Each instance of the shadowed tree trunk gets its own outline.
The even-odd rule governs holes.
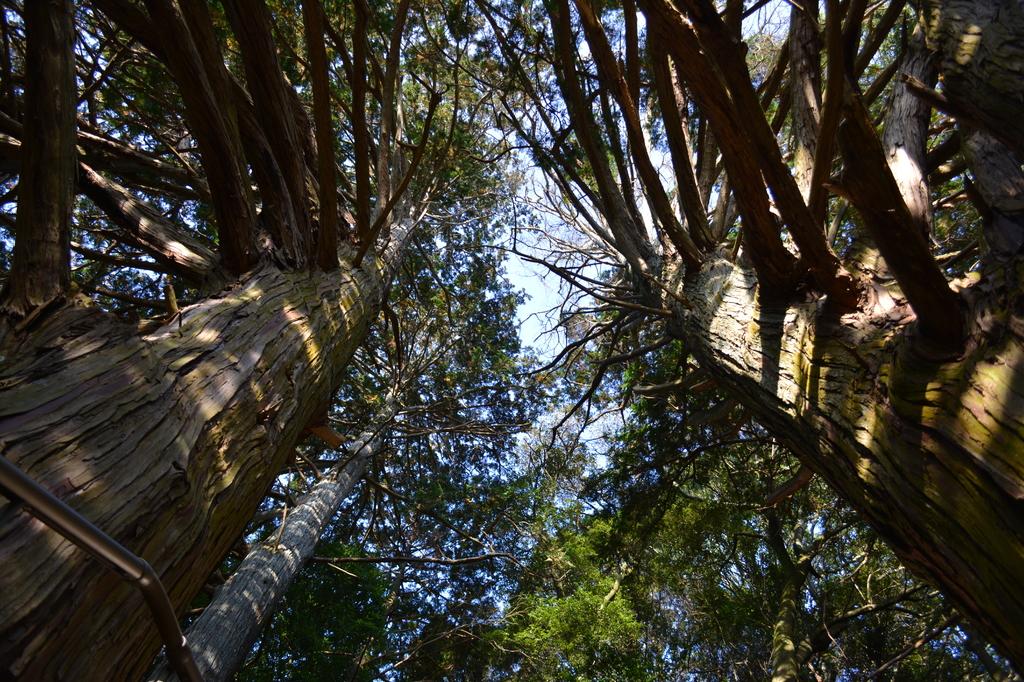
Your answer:
[[[795,141],[794,170],[786,164],[777,132],[759,98],[773,82],[771,75],[755,80],[719,3],[703,0],[642,0],[649,40],[658,40],[675,63],[701,125],[713,132],[729,182],[718,184],[716,215],[727,215],[731,192],[742,219],[728,235],[693,267],[691,254],[674,248],[663,220],[652,221],[662,248],[657,291],[632,287],[633,301],[674,309],[667,328],[767,428],[865,515],[909,567],[937,584],[995,645],[1019,666],[1024,664],[1024,334],[1019,243],[1020,163],[1010,161],[1019,141],[1010,120],[1024,120],[1024,26],[1019,2],[935,0],[920,4],[924,30],[906,44],[889,117],[869,109],[898,67],[879,67],[875,83],[861,77],[904,8],[901,2],[886,10],[860,2],[824,1],[823,61],[827,63],[826,88],[821,94],[814,13],[793,9],[789,103]],[[990,243],[978,273],[953,282],[929,241],[932,202],[925,176],[928,123],[933,106],[946,112],[974,148],[976,196]],[[552,3],[553,40],[547,44],[570,115],[578,116],[598,87],[623,90],[624,68],[606,55],[603,21],[617,21],[622,8],[575,0],[576,17],[564,3]],[[827,225],[829,194],[838,195],[856,209],[845,235],[881,255],[890,274],[862,269],[856,258],[836,255]],[[603,198],[607,163],[600,144],[618,142],[618,131],[576,125],[575,134],[589,136],[562,170],[585,155]],[[581,228],[595,253],[621,255],[630,268],[647,243],[624,245]],[[686,155],[673,150],[685,144],[675,111],[662,115],[675,167]],[[622,267],[607,286],[619,299],[629,279],[651,277]],[[648,195],[661,193],[661,179],[637,176]],[[626,121],[639,112],[629,96],[619,96]],[[576,201],[587,200],[586,181],[569,187]],[[945,86],[941,94],[931,89],[936,64]],[[605,204],[605,224],[612,228],[620,215]],[[576,58],[585,39],[594,61]],[[639,140],[628,138],[632,155],[644,156]],[[589,293],[593,288],[566,274],[566,279]]]
[[[71,2],[25,2],[29,39],[25,121],[3,116],[4,132],[17,137],[3,151],[23,164],[16,245],[5,314],[0,322],[0,451],[23,471],[155,568],[179,613],[191,601],[237,539],[308,426],[322,417],[348,361],[377,314],[430,194],[421,188],[387,215],[384,244],[336,244],[336,227],[317,234],[309,217],[316,214],[317,184],[309,123],[281,69],[270,34],[269,10],[258,0],[255,14],[233,13],[253,98],[226,69],[209,5],[196,0],[149,0],[145,10],[126,0],[97,0],[90,12],[100,12],[141,45],[172,75],[184,108],[177,115],[203,163],[201,178],[187,161],[163,178],[182,195],[209,199],[217,248],[189,224],[177,224],[150,200],[154,184],[129,189],[105,174],[114,173],[123,183],[172,165],[108,137],[79,133],[76,140],[87,153],[79,188],[105,216],[104,233],[156,260],[151,270],[174,272],[194,284],[199,301],[178,311],[171,284],[165,286],[168,317],[138,325],[104,311],[69,286],[69,221],[76,167]],[[0,679],[132,680],[142,677],[161,644],[151,616],[136,589],[43,525],[17,503],[0,501]],[[387,157],[405,165],[408,141],[396,129]],[[145,260],[126,260],[86,246],[77,253],[146,268]],[[323,125],[321,146],[333,152],[330,126]],[[360,266],[352,266],[357,248],[369,252]],[[419,134],[422,147],[431,136],[429,122]],[[298,268],[314,260],[331,271]],[[272,174],[288,169],[287,184]],[[127,302],[147,300],[112,292]]]
[[[686,313],[684,334],[699,359],[780,439],[865,515],[907,565],[936,582],[1000,649],[1019,662],[1024,654],[1024,493],[1024,340],[1024,322],[1015,312],[1019,295],[1007,301],[992,282],[970,293],[969,344],[963,357],[943,362],[922,354],[907,323],[912,313],[883,292],[867,310],[841,318],[822,303],[775,307],[758,302],[755,275],[726,261],[711,262],[683,290],[695,307]]]
[[[24,132],[27,142],[20,160],[15,252],[8,285],[0,303],[2,307],[19,315],[25,315],[64,296],[70,283],[69,249],[71,213],[74,195],[76,157],[75,144],[75,79],[73,46],[74,38],[72,3],[68,0],[42,0],[28,4],[25,14],[27,49],[25,64],[25,117]]]
[[[961,118],[966,123],[986,129],[1019,154],[1024,156],[1024,138],[1018,113],[1024,88],[1022,69],[1024,22],[1024,7],[1014,0],[926,0],[920,4],[928,46],[939,55],[945,97],[934,103]]]

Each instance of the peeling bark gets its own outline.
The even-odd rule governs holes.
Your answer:
[[[1024,133],[1020,124],[1024,113],[1024,8],[1018,0],[926,0],[919,5],[929,47],[940,54],[939,68],[943,78],[943,91],[956,111],[952,113],[968,118],[968,123],[976,123],[1020,154],[1024,156]]]
[[[1019,664],[1024,660],[1024,463],[1024,331],[1019,295],[1009,297],[999,280],[984,280],[961,294],[970,311],[969,337],[964,355],[945,362],[921,356],[914,341],[913,314],[897,294],[878,289],[868,311],[840,317],[824,302],[773,307],[758,300],[755,274],[724,261],[709,262],[682,290],[694,306],[680,329],[703,365],[806,463],[864,515],[908,566],[940,587],[1004,654]]]
[[[0,449],[19,467],[150,564],[162,578],[175,608],[182,610],[237,539],[268,486],[294,448],[302,432],[331,396],[343,369],[377,311],[412,226],[404,224],[392,230],[392,243],[383,261],[369,258],[362,268],[323,273],[283,272],[268,264],[230,288],[182,311],[180,320],[140,338],[126,325],[92,308],[68,308],[44,320],[30,340],[36,351],[13,354],[0,374]],[[135,590],[6,500],[0,507],[0,591],[0,676],[28,679],[112,680],[140,678],[159,647],[157,632]]]
[[[974,174],[976,186],[983,201],[984,227],[985,240],[994,256],[999,259],[1016,256],[1024,247],[1024,166],[1013,152],[989,134],[979,130],[965,132],[963,146],[966,157]]]

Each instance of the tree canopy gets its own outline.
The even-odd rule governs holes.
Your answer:
[[[0,6],[0,445],[4,458],[156,570],[204,679],[773,679],[1015,679],[1024,661],[1024,326],[1022,322],[1024,13],[1018,1],[547,0],[539,2],[399,0],[33,0]],[[1,678],[22,679],[170,679],[181,671],[159,655],[163,640],[135,586],[83,551],[82,537],[61,536],[4,484],[0,489]],[[545,344],[530,347],[528,309],[547,325]]]

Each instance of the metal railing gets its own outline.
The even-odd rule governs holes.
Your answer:
[[[151,611],[164,644],[169,661],[175,672],[183,682],[203,682],[163,585],[153,568],[146,561],[132,553],[73,509],[47,491],[4,457],[0,455],[0,487],[11,500],[22,502],[35,517],[138,587]]]

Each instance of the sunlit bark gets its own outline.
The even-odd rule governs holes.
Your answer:
[[[150,564],[162,578],[175,608],[183,609],[238,538],[274,476],[280,471],[306,426],[319,415],[338,382],[341,371],[379,309],[388,278],[396,266],[412,226],[395,227],[385,261],[367,259],[361,268],[314,274],[263,267],[221,293],[182,311],[181,318],[141,338],[123,323],[91,308],[70,308],[47,319],[31,340],[37,352],[19,354],[8,359],[0,380],[0,449],[19,467]],[[134,680],[143,674],[160,645],[152,620],[135,589],[6,500],[0,508],[0,577],[2,638],[0,670],[23,679]]]
[[[367,430],[339,453],[340,459],[337,465],[315,484],[299,503],[282,517],[282,526],[273,532],[269,538],[249,551],[227,583],[220,587],[212,601],[186,631],[185,635],[205,682],[216,682],[228,679],[238,670],[301,569],[311,558],[325,528],[355,484],[359,482],[381,445],[381,428]],[[174,682],[177,678],[165,660],[161,660],[156,671],[147,677],[152,682]],[[339,449],[345,444],[331,431],[325,438],[331,447]],[[393,411],[393,402],[389,402],[379,417],[386,422]]]
[[[935,582],[999,649],[1016,661],[1024,660],[1024,483],[1024,322],[1017,313],[1019,296],[1008,292],[998,280],[982,281],[963,294],[970,313],[967,346],[964,356],[942,362],[921,354],[909,308],[881,287],[874,289],[873,303],[862,311],[841,316],[824,302],[772,306],[758,300],[755,274],[724,261],[711,262],[682,289],[695,306],[684,314],[683,334],[702,363],[811,468],[831,484],[867,518],[908,566]]]

